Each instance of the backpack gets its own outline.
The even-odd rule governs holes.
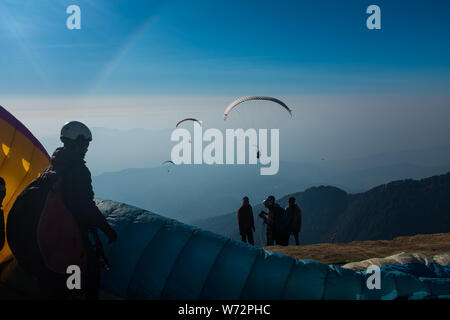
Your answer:
[[[41,214],[37,228],[37,242],[45,264],[48,268],[54,272],[62,274],[66,274],[67,267],[71,265],[76,265],[84,272],[87,268],[87,253],[84,247],[83,242],[77,221],[64,204],[62,193],[62,178],[59,178],[49,191]]]
[[[21,267],[29,273],[37,276],[46,275],[51,271],[65,274],[67,266],[71,264],[79,265],[82,271],[86,266],[84,255],[80,253],[81,238],[77,223],[64,204],[62,196],[62,180],[56,172],[48,171],[34,180],[19,194],[8,215],[7,224],[7,240],[13,254]],[[61,252],[62,247],[67,251]],[[64,263],[69,263],[63,268]]]
[[[15,258],[21,267],[27,272],[34,275],[39,275],[48,271],[42,258],[37,242],[37,228],[47,195],[56,177],[56,173],[47,172],[42,175],[30,183],[18,196],[9,212],[7,219],[6,230],[7,242]]]

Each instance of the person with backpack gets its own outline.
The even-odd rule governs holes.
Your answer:
[[[21,266],[37,277],[42,290],[46,290],[51,298],[66,298],[72,295],[73,291],[69,291],[66,283],[68,276],[65,271],[68,265],[77,265],[81,270],[81,293],[88,300],[98,299],[100,280],[100,271],[101,265],[104,260],[102,246],[97,234],[98,230],[102,231],[111,243],[117,240],[117,235],[95,204],[90,172],[86,165],[84,160],[89,144],[92,140],[92,135],[88,127],[79,121],[72,121],[65,124],[61,131],[60,138],[64,145],[56,149],[51,158],[51,165],[21,193],[16,200],[10,212],[8,220],[8,240],[13,253]]]
[[[268,212],[261,211],[259,215],[264,221],[267,225],[267,246],[275,245],[288,246],[288,235],[287,237],[288,224],[290,222],[284,209],[279,206],[275,201],[275,197],[271,195],[266,198],[263,202],[264,206],[268,209]]]
[[[4,179],[0,176],[0,251],[1,251],[4,245],[5,241],[5,227],[4,214],[2,208],[2,203],[6,194],[6,187]]]
[[[296,205],[296,201],[295,197],[290,197],[288,201],[288,205],[285,209],[285,211],[289,213],[292,217],[290,226],[289,237],[288,235],[289,238],[291,234],[293,235],[295,240],[295,243],[298,247],[299,243],[299,233],[301,229],[302,221],[302,214],[301,210],[297,204]]]
[[[255,230],[254,220],[252,207],[249,203],[249,199],[246,195],[243,199],[242,205],[238,211],[238,221],[239,231],[243,242],[247,242],[247,238],[250,244],[254,245],[254,239],[253,234]]]
[[[86,166],[84,159],[88,150],[89,144],[92,140],[92,135],[88,127],[80,122],[72,121],[65,124],[62,128],[60,138],[64,146],[56,149],[52,156],[49,169],[62,177],[62,195],[63,201],[68,210],[74,216],[79,228],[82,243],[87,255],[87,267],[84,278],[86,297],[89,299],[97,299],[100,282],[100,269],[98,251],[95,247],[102,244],[97,243],[92,244],[89,234],[95,234],[99,228],[107,237],[110,243],[117,241],[117,235],[115,231],[109,224],[95,204],[90,171]]]

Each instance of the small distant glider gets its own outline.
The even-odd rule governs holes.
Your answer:
[[[170,165],[175,165],[175,164],[174,162],[170,160],[167,160],[161,163],[163,164],[160,165],[165,165],[168,164],[166,165],[172,164]],[[167,172],[170,172],[170,170],[168,166]]]
[[[192,121],[196,122],[201,126],[202,126],[202,122],[200,120],[193,118],[187,118],[185,119],[184,119],[180,121],[176,124],[176,128],[177,127],[182,123],[186,121]]]
[[[272,97],[262,96],[249,96],[241,98],[240,98],[231,103],[225,110],[224,113],[224,120],[226,120],[228,115],[231,110],[241,103],[252,100],[262,100],[271,101],[276,103],[283,107],[286,111],[288,111],[291,117],[292,117],[292,111],[285,103],[278,99]]]
[[[254,144],[253,145],[256,149],[257,147],[257,159],[261,158],[260,157],[260,150],[259,146],[258,146]]]

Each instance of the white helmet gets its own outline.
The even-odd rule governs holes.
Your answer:
[[[81,139],[85,141],[92,141],[92,136],[91,132],[87,126],[80,122],[76,121],[72,121],[65,123],[61,130],[60,138],[64,143],[64,140],[68,139],[74,141]]]

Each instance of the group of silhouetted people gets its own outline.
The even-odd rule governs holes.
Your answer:
[[[295,240],[295,244],[299,246],[299,233],[301,229],[302,219],[302,213],[294,197],[290,197],[288,206],[284,209],[277,204],[274,196],[268,196],[263,203],[268,212],[262,210],[258,216],[263,219],[266,229],[267,246],[278,245],[287,246],[289,243],[290,236],[293,235]],[[250,205],[248,197],[244,197],[242,205],[238,211],[238,219],[239,231],[243,242],[248,242],[254,246],[254,238],[255,226],[252,206]]]

